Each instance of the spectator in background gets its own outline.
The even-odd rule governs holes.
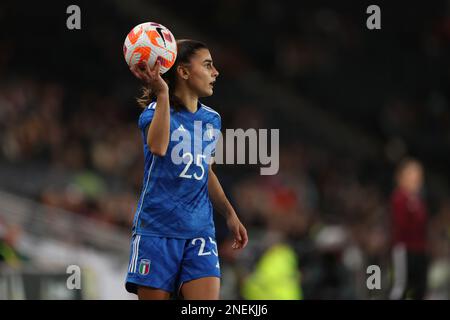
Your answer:
[[[423,169],[420,162],[411,158],[402,161],[399,165],[396,172],[396,188],[391,195],[392,235],[392,255],[394,271],[394,281],[390,296],[391,299],[423,299],[425,295],[427,287],[428,255],[427,257],[427,224],[428,216],[426,204],[421,193],[423,184]]]
[[[24,261],[29,259],[18,250],[17,245],[22,233],[21,227],[17,225],[11,225],[3,224],[0,220],[0,267],[5,265],[11,268],[17,268],[21,267]]]

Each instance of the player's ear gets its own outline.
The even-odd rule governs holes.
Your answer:
[[[187,67],[182,65],[178,65],[176,70],[178,75],[181,79],[187,80],[188,79],[190,74],[189,71]]]

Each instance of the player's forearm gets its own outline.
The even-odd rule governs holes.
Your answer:
[[[152,153],[159,156],[163,156],[166,154],[169,142],[170,134],[170,114],[169,95],[166,93],[162,93],[158,95],[157,100],[154,116],[150,124],[148,131],[147,139],[147,143]]]
[[[214,209],[226,218],[228,218],[231,216],[236,215],[235,211],[231,204],[227,198],[219,181],[217,177],[214,172],[210,168],[209,172],[208,183],[208,190],[210,199]]]

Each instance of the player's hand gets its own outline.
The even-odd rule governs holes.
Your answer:
[[[234,242],[232,246],[233,249],[244,249],[248,242],[248,237],[246,228],[243,225],[235,214],[234,214],[227,219],[227,223],[228,227],[233,234],[234,236]]]
[[[138,78],[144,82],[146,86],[148,86],[152,93],[157,96],[161,93],[168,93],[169,89],[167,84],[162,78],[160,72],[160,68],[161,64],[158,59],[153,68],[150,69],[148,65],[145,63],[140,64],[130,67],[131,72]]]

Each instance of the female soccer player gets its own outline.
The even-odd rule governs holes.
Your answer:
[[[139,101],[145,108],[139,117],[139,127],[143,136],[145,162],[143,186],[133,223],[130,260],[126,281],[126,290],[137,294],[139,299],[169,299],[171,294],[179,294],[185,299],[219,299],[220,281],[220,270],[213,218],[213,207],[226,217],[227,224],[235,237],[233,249],[243,249],[248,241],[247,232],[224,193],[217,177],[212,170],[209,159],[214,155],[215,142],[212,136],[221,129],[221,118],[217,112],[199,102],[199,98],[213,95],[213,86],[219,74],[213,63],[209,50],[203,43],[192,40],[177,40],[178,52],[176,62],[166,74],[160,75],[160,61],[150,70],[147,65],[132,68],[133,74],[144,82],[144,95]]]

